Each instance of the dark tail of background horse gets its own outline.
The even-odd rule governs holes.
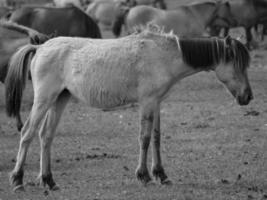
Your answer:
[[[5,89],[6,107],[7,115],[11,117],[15,117],[15,116],[19,115],[20,111],[21,104],[23,92],[24,88],[25,88],[26,80],[28,77],[28,71],[31,59],[36,52],[38,46],[29,44],[29,45],[24,46],[20,49],[11,57],[8,71],[5,82]]]
[[[130,9],[131,8],[127,9],[126,9],[122,11],[117,15],[113,24],[112,31],[115,37],[119,37],[120,36],[122,27],[125,23],[125,19]]]

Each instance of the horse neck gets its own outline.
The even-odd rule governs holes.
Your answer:
[[[213,70],[218,64],[226,62],[229,58],[230,57],[225,55],[227,55],[225,49],[225,43],[222,39],[212,38],[214,39],[206,38],[207,39],[201,38],[193,38],[187,39],[189,38],[185,38],[183,39],[179,39],[179,43],[181,51],[182,58],[184,63],[193,69],[197,72],[202,71],[206,71]]]
[[[4,22],[4,23],[0,25],[2,27],[4,28],[2,29],[6,29],[13,32],[20,33],[27,36],[32,32],[37,32],[27,27],[14,23],[10,22],[11,23],[7,22]]]
[[[25,37],[16,37],[18,38],[10,37],[1,37],[0,42],[0,49],[2,56],[4,57],[3,55],[9,55],[9,59],[13,53],[19,48],[29,43],[30,43],[30,39],[31,38],[23,36]]]
[[[175,36],[176,37],[171,40],[169,40],[167,51],[170,52],[168,54],[172,59],[170,60],[174,60],[174,64],[173,65],[169,65],[168,70],[172,77],[171,83],[174,84],[183,79],[194,74],[198,73],[202,71],[206,71],[208,69],[200,68],[196,68],[191,66],[185,62],[183,58],[183,53],[180,44],[180,40],[179,38]],[[162,47],[164,47],[164,44],[158,44]],[[171,50],[172,53],[170,53]],[[181,61],[182,59],[182,63]]]
[[[208,25],[211,20],[211,19],[216,8],[216,6],[217,5],[208,3],[204,4],[203,3],[201,4],[197,4],[189,6],[190,11],[192,12],[195,18],[199,21],[201,21],[201,23],[205,28]]]
[[[1,38],[13,38],[15,39],[28,38],[28,33],[23,31],[19,31],[15,29],[10,29],[6,27],[1,27],[0,25],[0,32]]]

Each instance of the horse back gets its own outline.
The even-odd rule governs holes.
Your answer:
[[[26,26],[28,26],[42,33],[49,34],[55,33],[58,36],[74,36],[87,37],[91,37],[95,38],[101,36],[100,31],[96,23],[88,16],[84,12],[79,9],[75,7],[59,8],[35,7],[25,7],[20,10],[15,11],[11,16],[10,20]]]
[[[230,3],[231,7],[231,10],[233,15],[239,26],[249,26],[254,25],[257,20],[257,12],[253,4],[245,1],[240,1],[242,2],[236,1],[238,2],[232,2]],[[239,11],[242,10],[242,12]]]
[[[36,80],[41,80],[46,77],[43,73],[54,75],[56,80],[62,80],[59,87],[66,89],[77,98],[93,107],[102,108],[106,109],[121,106],[138,101],[140,96],[143,96],[151,87],[155,87],[155,84],[151,85],[155,77],[159,78],[158,83],[166,76],[166,72],[162,73],[162,66],[166,65],[166,61],[171,60],[169,54],[165,52],[152,40],[148,38],[144,38],[140,39],[135,36],[130,36],[125,38],[113,40],[96,40],[77,38],[67,38],[61,37],[50,40],[39,48],[34,59],[38,65],[33,66]]]
[[[33,10],[33,8],[31,7],[22,7],[16,10],[10,15],[9,20],[28,27],[32,27],[33,20],[35,17]]]

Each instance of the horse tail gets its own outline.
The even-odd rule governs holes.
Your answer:
[[[92,17],[85,13],[83,13],[84,18],[85,22],[83,23],[85,23],[85,27],[88,35],[87,36],[91,38],[102,38],[102,35],[99,27],[97,23]]]
[[[25,88],[26,80],[28,76],[28,72],[29,64],[35,54],[38,47],[38,46],[33,45],[29,44],[30,45],[26,45],[21,48],[11,57],[9,65],[9,69],[5,80],[5,89],[6,107],[6,111],[8,116],[13,117],[18,116],[20,111],[22,97],[24,88]]]
[[[115,37],[119,37],[121,33],[122,25],[125,24],[125,19],[130,9],[126,9],[124,10],[117,15],[113,24],[112,31],[115,36]]]
[[[96,23],[96,38],[97,38],[101,39],[102,37],[102,35],[99,27]]]

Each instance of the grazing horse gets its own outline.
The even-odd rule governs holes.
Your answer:
[[[218,2],[219,3],[211,2],[205,2],[203,3],[197,3],[189,5],[184,5],[179,7],[174,10],[163,10],[155,8],[148,6],[137,6],[129,10],[121,10],[114,23],[113,30],[114,35],[117,37],[120,35],[122,25],[124,24],[128,33],[133,32],[134,27],[139,26],[145,26],[146,24],[151,22],[163,27],[167,31],[173,30],[176,35],[183,36],[200,36],[206,33],[206,28],[216,20],[219,19],[231,24],[235,23],[232,16],[230,7],[228,2],[224,3]]]
[[[16,10],[10,16],[9,20],[17,23],[34,29],[42,33],[47,34],[55,33],[58,36],[75,36],[80,37],[101,38],[101,34],[98,25],[94,21],[94,20],[81,10],[74,6],[62,8],[42,7],[34,7],[30,6],[28,7],[23,7]]]
[[[14,187],[14,190],[23,188],[23,169],[28,149],[33,138],[37,133],[38,126],[42,124],[39,132],[41,147],[40,172],[39,176],[41,184],[48,185],[50,189],[58,189],[53,179],[51,170],[50,149],[60,117],[71,95],[90,106],[101,109],[113,109],[133,103],[138,103],[140,107],[140,135],[139,139],[140,147],[139,163],[136,172],[136,177],[145,184],[151,180],[147,166],[147,153],[152,135],[152,174],[164,184],[169,182],[162,165],[160,151],[160,104],[166,97],[172,87],[180,80],[201,71],[214,71],[218,78],[228,89],[240,105],[247,105],[253,97],[247,74],[250,58],[248,51],[242,43],[229,37],[225,39],[211,38],[182,39],[171,33],[165,33],[155,26],[148,26],[147,28],[129,36],[118,39],[104,39],[106,40],[60,37],[52,39],[42,45],[27,45],[14,54],[10,63],[10,68],[6,80],[6,106],[9,116],[16,115],[19,111],[23,90],[27,76],[28,68],[30,69],[34,91],[34,102],[29,116],[22,130],[20,143],[15,167],[10,176],[11,183]]]
[[[8,69],[8,63],[11,57],[18,49],[19,48],[27,44],[41,44],[48,40],[50,38],[49,37],[38,32],[34,30],[14,23],[1,20],[0,23],[0,80],[3,84],[5,81],[6,76]],[[17,123],[17,127],[20,132],[21,127],[23,126],[20,115],[18,112],[16,116]]]
[[[244,27],[246,35],[247,43],[247,45],[249,48],[253,38],[251,33],[251,29],[257,24],[258,24],[261,19],[267,16],[267,1],[261,0],[241,0],[237,1],[234,1],[230,2],[230,4],[232,11],[234,19],[237,23],[235,25],[227,24],[223,23],[219,21],[211,26],[211,35],[219,35],[222,28],[226,29],[225,30],[224,33],[225,37],[229,33],[229,29],[235,27]]]

